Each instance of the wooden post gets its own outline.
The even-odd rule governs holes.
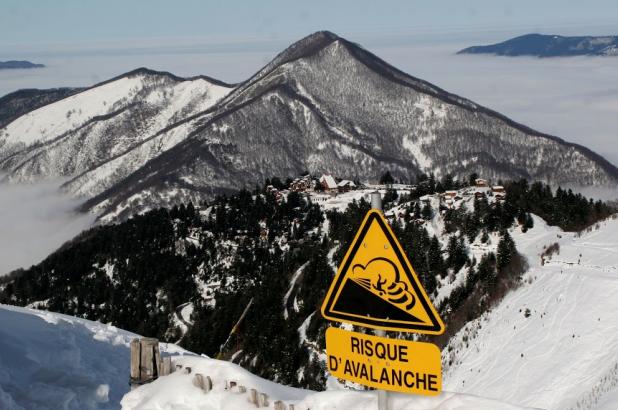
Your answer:
[[[206,376],[205,380],[204,381],[204,390],[207,392],[211,391],[213,387],[212,380],[210,377],[211,376]]]
[[[140,381],[143,382],[152,378],[154,374],[153,366],[154,364],[154,351],[150,345],[149,341],[144,338],[140,341],[141,345],[140,366]]]
[[[257,407],[259,407],[258,396],[257,390],[252,388],[251,390],[250,388],[250,402],[254,404]]]
[[[259,398],[260,407],[268,407],[269,405],[268,399],[268,395],[264,393],[260,393]]]
[[[161,370],[161,364],[162,362],[160,352],[158,339],[157,342],[153,345],[154,351],[154,369],[156,369],[156,371],[155,378],[156,378],[160,375],[159,370],[160,368]]]
[[[140,381],[143,383],[155,379],[157,376],[157,371],[155,349],[158,353],[158,340],[153,338],[142,338],[140,341],[141,345],[140,366]]]
[[[246,393],[246,387],[242,385],[238,385],[238,392],[241,393]]]
[[[180,364],[176,364],[175,367],[176,371],[178,371],[182,369],[182,365]]]
[[[186,366],[183,373],[188,374],[190,374],[192,370],[190,366]]]
[[[286,406],[285,405],[282,401],[279,400],[274,402],[274,410],[286,410]]]
[[[202,390],[204,390],[204,379],[201,373],[196,373],[193,378],[192,382],[194,386],[199,388]]]
[[[161,376],[165,376],[170,374],[172,369],[171,362],[171,357],[167,356],[161,358],[161,369],[160,374]]]
[[[130,379],[131,383],[140,380],[140,355],[141,357],[140,344],[139,339],[136,338],[131,341],[130,346]]]

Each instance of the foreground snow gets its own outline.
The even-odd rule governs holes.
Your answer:
[[[377,395],[375,391],[364,391],[342,390],[334,379],[329,380],[329,389],[335,389],[319,393],[280,385],[255,376],[235,364],[202,357],[185,357],[176,359],[175,363],[191,368],[191,374],[177,372],[161,378],[150,384],[141,387],[127,394],[121,402],[123,410],[186,410],[190,409],[211,410],[232,410],[256,409],[255,405],[249,402],[249,389],[268,394],[269,408],[273,409],[274,401],[280,400],[287,406],[293,403],[296,410],[357,409],[377,409]],[[407,409],[422,410],[438,409],[443,410],[458,410],[462,409],[493,410],[497,409],[514,410],[523,408],[492,400],[464,394],[444,393],[437,397],[425,397],[391,393],[390,400],[393,410]],[[213,382],[213,390],[207,393],[192,384],[193,373],[210,376]],[[233,391],[225,389],[226,381],[234,381],[247,388],[247,393],[240,393],[234,387]]]
[[[540,218],[535,218],[535,228],[525,234],[513,232],[518,249],[527,256],[531,268],[524,278],[524,284],[507,295],[501,303],[488,314],[469,324],[451,342],[452,354],[442,354],[454,362],[444,373],[445,389],[481,395],[520,404],[548,409],[618,409],[618,287],[618,219],[605,221],[580,236],[547,226]],[[557,242],[561,249],[542,265],[540,254],[544,247]]]
[[[269,395],[271,409],[275,400],[296,404],[296,409],[376,409],[376,393],[341,390],[337,382],[331,379],[328,386],[333,390],[319,393],[287,387],[262,379],[231,363],[192,355],[175,345],[161,344],[161,350],[173,355],[175,363],[193,367],[190,375],[177,372],[128,393],[129,357],[129,343],[136,335],[112,326],[59,314],[4,305],[0,305],[0,410],[73,409],[77,410],[100,409],[136,409],[171,410],[250,409],[256,407],[247,401],[249,395],[225,390],[225,380],[234,380],[250,389],[254,388]],[[443,393],[440,397],[432,398],[392,394],[393,409],[481,409],[495,409],[516,410],[522,408],[465,394]],[[196,371],[213,378],[214,390],[206,394],[192,385],[192,377]]]

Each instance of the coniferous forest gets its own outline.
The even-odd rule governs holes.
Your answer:
[[[156,209],[118,224],[99,226],[83,233],[34,267],[14,272],[0,282],[0,302],[37,307],[111,324],[144,335],[178,343],[190,350],[234,361],[266,378],[287,384],[323,390],[326,371],[317,354],[324,350],[324,332],[327,324],[319,312],[324,295],[346,250],[370,205],[364,200],[351,202],[345,211],[324,210],[302,194],[292,191],[282,198],[268,186],[287,187],[276,177],[261,188],[218,197],[211,202]],[[441,346],[468,321],[479,316],[519,283],[526,264],[510,234],[515,230],[525,232],[535,226],[532,213],[565,230],[580,230],[610,215],[614,210],[604,202],[591,200],[573,192],[523,180],[503,183],[507,195],[503,201],[476,196],[469,207],[448,208],[420,198],[454,189],[462,189],[474,182],[475,176],[460,182],[448,176],[437,182],[432,176],[418,176],[416,190],[403,194],[390,188],[384,197],[385,213],[427,292],[433,299],[448,327],[446,334],[430,339]],[[439,290],[460,273],[465,279],[448,293]],[[192,302],[193,310],[189,322],[180,316],[180,307]],[[247,314],[232,336],[230,332],[251,301]],[[486,251],[477,259],[470,250],[473,245]],[[389,186],[394,182],[389,173],[383,180]],[[440,220],[441,231],[436,231],[432,221]]]

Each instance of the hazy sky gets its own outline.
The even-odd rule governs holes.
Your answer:
[[[211,39],[265,37],[270,38],[293,37],[322,29],[329,29],[345,35],[353,35],[427,29],[439,31],[461,29],[546,29],[552,27],[567,27],[573,24],[600,25],[618,23],[618,3],[614,0],[575,1],[571,0],[442,0],[438,1],[418,0],[379,1],[373,0],[325,0],[302,1],[280,0],[209,0],[104,0],[2,0],[0,19],[0,45],[105,41],[181,37],[207,37]]]

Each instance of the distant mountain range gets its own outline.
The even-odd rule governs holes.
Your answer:
[[[583,147],[531,129],[489,109],[402,72],[355,44],[328,32],[317,32],[290,46],[248,80],[234,86],[208,77],[181,78],[168,73],[139,69],[77,92],[24,113],[0,129],[0,169],[10,181],[32,181],[52,177],[70,178],[61,189],[86,201],[83,209],[99,212],[103,221],[121,220],[137,212],[254,186],[273,176],[296,176],[306,171],[318,174],[326,171],[345,178],[376,181],[387,168],[397,178],[412,179],[419,173],[432,173],[439,177],[449,173],[462,178],[475,171],[492,180],[520,178],[542,180],[555,185],[618,186],[618,170],[599,155]]]
[[[500,43],[478,46],[469,47],[459,51],[458,54],[491,54],[505,56],[525,56],[548,57],[577,56],[614,56],[618,55],[618,36],[566,36],[535,34],[522,35]]]
[[[33,63],[29,61],[23,61],[12,60],[8,61],[0,61],[0,69],[24,69],[37,68],[41,68],[46,67],[44,66],[46,65]]]

